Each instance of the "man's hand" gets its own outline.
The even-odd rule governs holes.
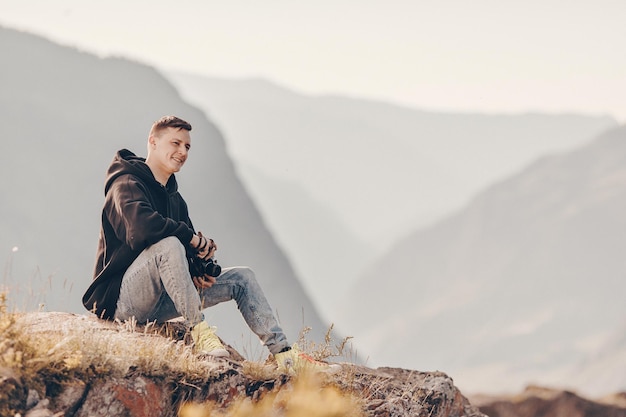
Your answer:
[[[216,283],[216,278],[205,274],[203,278],[197,277],[193,277],[192,279],[195,286],[199,289],[204,289],[212,287],[212,285]]]
[[[198,232],[198,234],[193,236],[191,243],[192,246],[198,251],[196,256],[202,259],[206,260],[213,257],[217,248],[217,247],[213,239],[208,239],[203,236],[201,232]]]
[[[197,252],[196,256],[201,259],[207,260],[213,257],[217,248],[217,247],[213,239],[208,239],[203,236],[201,232],[198,232],[198,234],[193,236],[190,243],[195,248]],[[192,277],[192,280],[197,289],[202,289],[210,288],[216,282],[216,278],[206,274],[202,277]]]

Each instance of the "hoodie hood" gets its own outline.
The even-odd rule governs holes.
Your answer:
[[[159,187],[163,187],[155,178],[150,168],[145,162],[145,158],[137,156],[131,151],[127,149],[123,149],[118,151],[107,171],[104,190],[106,194],[115,179],[122,175],[129,174],[139,177],[149,184],[153,183]],[[175,176],[171,175],[165,187],[169,194],[177,193],[177,182]]]

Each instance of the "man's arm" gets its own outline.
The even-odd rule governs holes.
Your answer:
[[[153,206],[148,197],[148,193],[143,184],[130,175],[126,175],[119,178],[113,183],[107,193],[106,213],[109,221],[119,239],[124,242],[133,250],[140,250],[169,236],[176,236],[186,246],[193,245],[194,230],[184,222],[163,216]]]

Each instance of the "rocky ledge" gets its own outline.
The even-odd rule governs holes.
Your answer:
[[[502,395],[498,396],[478,395],[472,398],[472,402],[491,417],[626,417],[626,393],[622,392],[597,399],[589,399],[571,391],[531,385],[517,395]]]
[[[208,404],[221,415],[234,415],[224,412],[233,404],[244,401],[252,405],[283,392],[290,392],[300,379],[278,373],[271,364],[249,362],[231,348],[231,358],[209,360],[195,357],[189,347],[183,330],[175,323],[157,328],[101,321],[93,316],[44,312],[23,314],[3,314],[0,326],[0,415],[32,417],[67,416],[85,417],[124,416],[136,417],[179,416],[183,404]],[[350,398],[349,412],[323,411],[331,403],[326,399],[314,401],[317,416],[387,416],[476,417],[483,416],[458,390],[449,376],[440,372],[421,372],[395,368],[370,368],[344,363],[341,372],[320,378],[318,384],[310,388],[311,394],[319,395],[323,387],[330,387],[343,398]],[[283,401],[279,415],[288,415],[289,401]]]

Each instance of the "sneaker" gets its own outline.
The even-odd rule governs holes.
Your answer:
[[[278,370],[281,372],[294,375],[297,374],[310,371],[319,372],[336,372],[341,369],[341,366],[337,364],[330,364],[313,359],[312,357],[305,353],[300,351],[296,343],[294,344],[290,350],[274,355],[278,365]]]
[[[200,323],[194,326],[191,330],[191,335],[194,342],[194,348],[197,353],[217,357],[229,357],[229,352],[224,347],[220,340],[215,334],[216,328],[214,327],[210,327],[206,321],[201,321]]]

